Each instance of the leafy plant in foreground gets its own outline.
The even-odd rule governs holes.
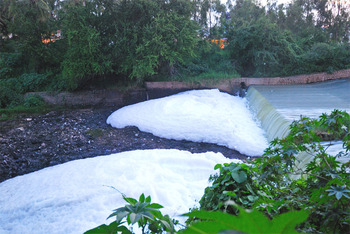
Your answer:
[[[215,170],[219,169],[219,175],[214,175],[210,176],[209,181],[212,182],[212,186],[206,188],[203,196],[200,201],[201,209],[208,210],[216,211],[221,210],[233,214],[238,214],[238,210],[233,206],[228,206],[226,202],[233,199],[237,205],[242,205],[246,208],[250,208],[258,198],[258,196],[256,193],[256,187],[252,180],[251,173],[248,166],[244,164],[228,163],[223,164],[225,165],[217,164],[214,168]]]
[[[199,222],[195,222],[185,230],[182,233],[225,233],[224,230],[232,230],[247,233],[299,233],[295,231],[295,227],[306,220],[308,216],[308,211],[295,211],[282,214],[271,220],[262,213],[256,210],[248,211],[240,207],[236,206],[236,209],[240,211],[238,216],[216,211],[212,212],[208,211],[196,211],[183,215],[192,218],[198,218],[202,220]]]
[[[245,208],[253,208],[264,212],[271,220],[287,212],[305,210],[310,212],[309,218],[299,226],[298,230],[306,232],[339,233],[346,233],[350,228],[350,167],[349,163],[339,163],[338,157],[349,153],[350,149],[350,118],[348,113],[335,109],[330,115],[324,114],[317,119],[312,119],[304,117],[290,125],[290,134],[285,138],[272,141],[262,157],[253,161],[251,167],[245,167],[245,172],[249,178],[249,185],[252,191],[246,187],[245,183],[237,183],[234,177],[230,176],[230,167],[236,168],[237,164],[228,164],[214,168],[226,168],[227,171],[220,169],[220,175],[216,177],[212,186],[207,188],[201,202],[201,210],[218,210],[225,202],[238,203]],[[336,155],[331,155],[326,151],[335,140],[343,142],[343,150]],[[236,210],[221,209],[231,214],[237,214]],[[245,196],[249,202],[240,202]],[[252,196],[256,196],[256,198],[249,200]],[[237,196],[225,196],[231,194]],[[207,199],[209,197],[214,199]]]
[[[159,233],[163,231],[171,232],[171,233],[175,232],[174,225],[174,220],[170,219],[168,215],[163,216],[159,209],[164,208],[159,204],[155,203],[151,203],[151,196],[146,197],[142,193],[138,200],[133,198],[129,198],[122,194],[124,199],[128,204],[115,210],[107,219],[115,216],[117,220],[108,225],[102,225],[88,231],[86,233],[90,234],[95,233],[116,233],[117,231],[121,231],[124,233],[133,233],[124,226],[121,226],[124,222],[121,221],[125,218],[128,225],[133,225],[137,223],[140,229],[141,227],[142,233]],[[177,222],[175,220],[175,225]]]

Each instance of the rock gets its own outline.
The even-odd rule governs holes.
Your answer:
[[[198,143],[183,141],[170,140],[157,137],[149,133],[141,132],[135,127],[128,127],[121,129],[113,128],[106,124],[106,118],[116,109],[111,108],[107,109],[88,109],[82,110],[78,109],[62,111],[54,111],[41,115],[23,116],[16,119],[0,122],[0,182],[13,177],[38,170],[48,166],[52,166],[72,160],[110,154],[125,151],[141,149],[159,149],[157,148],[186,150],[196,153],[211,151],[223,153],[227,157],[245,159],[245,156],[235,151],[222,146],[211,144]],[[92,139],[88,133],[97,129],[99,134]]]
[[[24,128],[23,127],[20,127],[16,129],[19,130],[23,132],[24,130]]]

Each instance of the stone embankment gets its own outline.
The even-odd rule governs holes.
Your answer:
[[[235,95],[242,95],[248,86],[253,85],[284,85],[305,84],[338,79],[350,78],[350,69],[337,71],[331,74],[325,73],[320,73],[283,77],[245,78],[247,77],[229,79],[216,83],[189,83],[172,81],[166,82],[145,82],[145,88],[140,88],[121,91],[114,89],[74,92],[75,93],[65,92],[58,93],[54,92],[47,92],[29,93],[26,95],[31,95],[36,94],[41,96],[50,105],[83,106],[89,106],[120,107],[151,99],[163,97],[183,91],[194,89],[216,88],[222,91]]]

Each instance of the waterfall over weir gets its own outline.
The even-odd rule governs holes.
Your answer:
[[[290,122],[284,118],[268,100],[259,92],[253,87],[249,87],[248,91],[246,95],[247,99],[249,100],[250,108],[255,112],[256,116],[260,122],[262,127],[264,129],[267,138],[269,142],[276,138],[282,138],[288,135]]]
[[[247,92],[246,96],[249,101],[250,107],[260,122],[263,129],[269,142],[276,138],[282,138],[288,135],[290,123],[294,120],[298,120],[301,115],[313,118],[316,118],[323,113],[330,113],[335,109],[350,112],[350,79],[344,79],[342,80],[330,81],[311,84],[297,85],[260,85],[250,86]],[[302,168],[312,159],[312,155],[303,152],[297,156],[299,162],[298,166]],[[342,149],[340,141],[331,146],[337,150],[329,150],[328,153],[334,155]],[[348,155],[339,159],[339,161],[344,162],[349,161],[350,155]]]

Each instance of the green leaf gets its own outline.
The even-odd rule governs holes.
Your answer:
[[[236,197],[237,196],[235,192],[231,191],[223,191],[223,194],[225,194],[232,197]]]
[[[307,219],[308,215],[307,211],[297,211],[286,213],[277,217],[271,221],[267,217],[257,210],[247,211],[242,208],[237,207],[240,212],[238,216],[231,215],[226,213],[219,212],[199,211],[194,211],[184,215],[194,218],[198,218],[204,221],[195,223],[186,229],[186,233],[216,233],[220,231],[227,230],[234,230],[243,232],[248,233],[296,233],[295,228],[297,225],[303,222]]]
[[[142,203],[145,202],[145,196],[143,192],[140,196],[139,201],[140,202]]]
[[[246,181],[247,179],[247,174],[243,171],[235,171],[234,173],[233,171],[231,175],[234,180],[238,183],[242,183]]]
[[[290,211],[292,212],[285,213],[280,215],[272,220],[273,226],[272,224],[271,232],[274,233],[299,233],[295,231],[295,227],[300,224],[307,220],[308,216],[309,216],[309,212],[305,211]]]
[[[137,200],[133,198],[131,198],[123,197],[123,199],[127,202],[132,205],[135,205],[137,202]]]
[[[157,203],[154,203],[150,204],[146,207],[149,208],[158,209],[165,208],[163,206]]]
[[[214,166],[214,170],[221,169],[222,168],[222,164],[217,164]]]
[[[115,222],[115,221],[107,225],[103,224],[93,229],[87,231],[83,234],[114,234],[118,232],[121,232],[127,234],[131,234],[132,232],[128,230],[125,226],[119,226],[123,223]]]

